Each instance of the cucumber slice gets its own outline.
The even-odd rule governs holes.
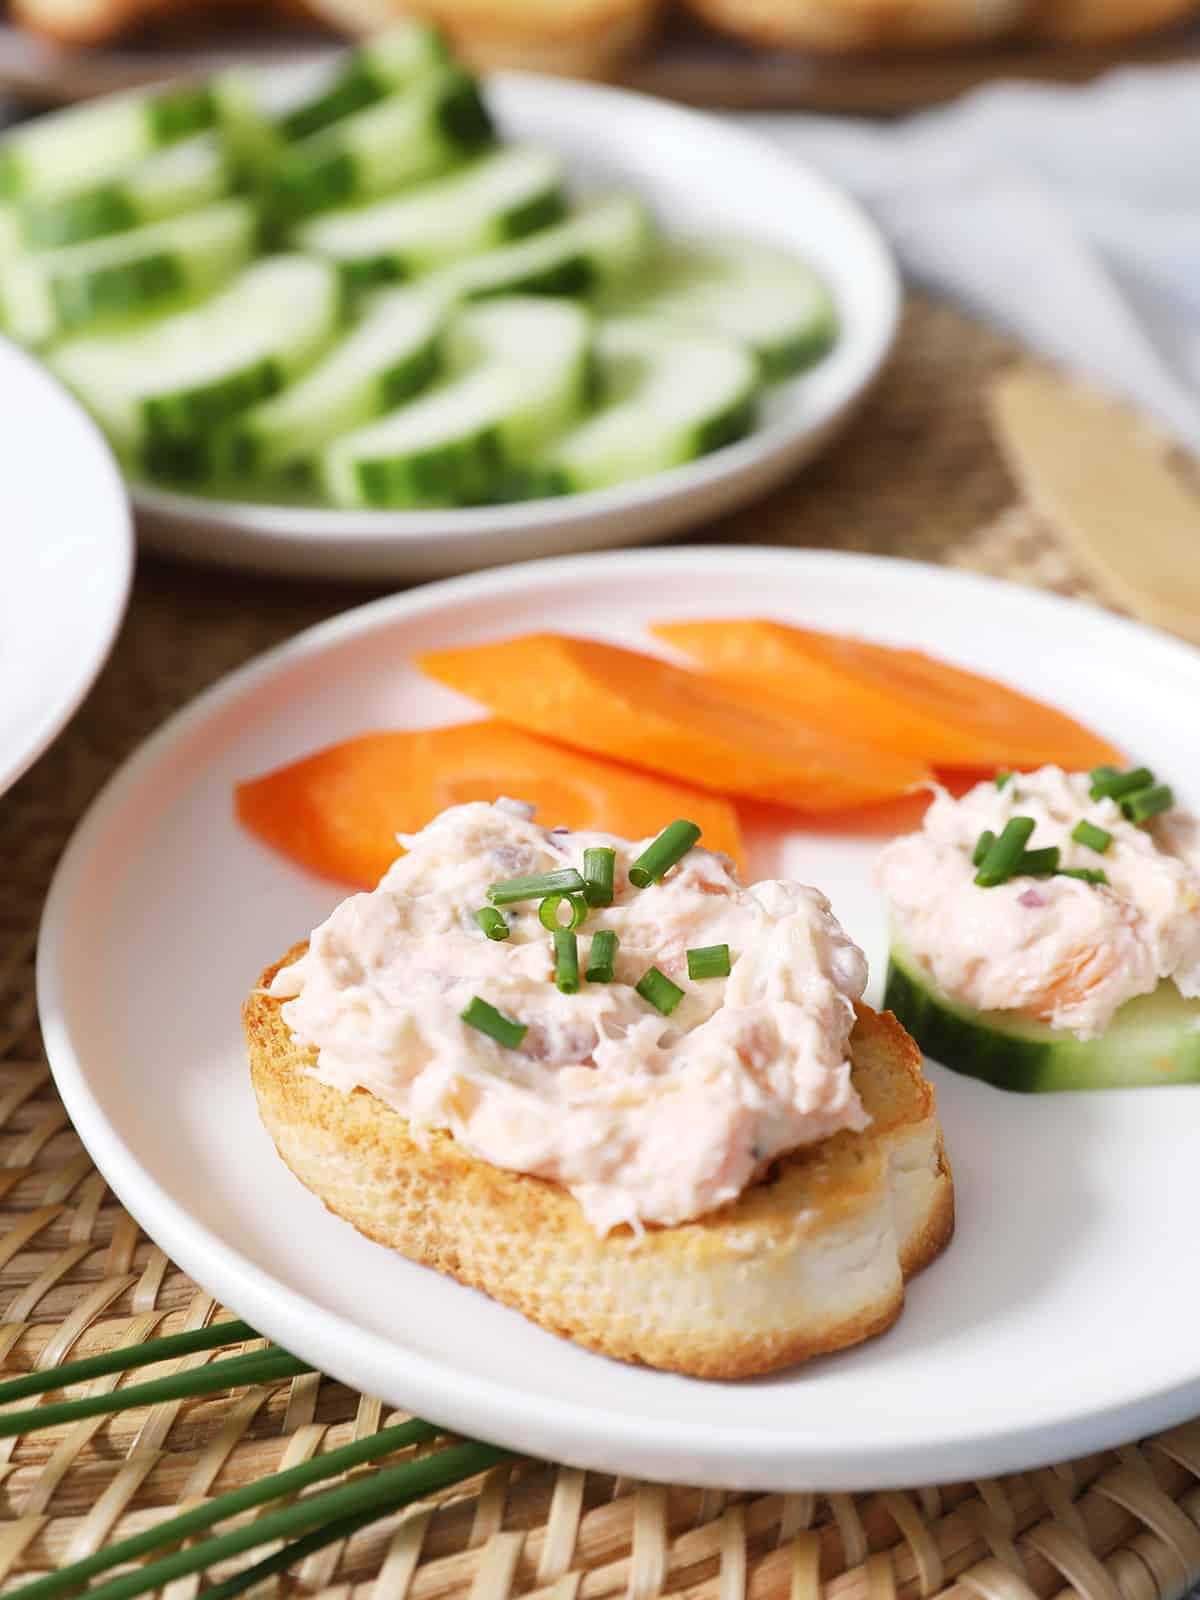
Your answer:
[[[129,230],[211,204],[229,193],[233,185],[233,165],[227,153],[212,135],[201,135],[154,153],[120,173],[75,190],[33,196],[12,203],[0,212],[0,258],[24,250],[54,249]]]
[[[355,429],[417,394],[436,377],[440,361],[440,341],[446,318],[445,303],[417,289],[400,289],[378,295],[359,324],[305,376],[278,395],[246,411],[214,440],[214,476],[271,476],[308,459],[338,435]]]
[[[976,1012],[948,998],[903,947],[893,941],[889,962],[884,1003],[909,1031],[925,1053],[949,1068],[1007,1090],[1041,1092],[1200,1083],[1200,1000],[1184,1000],[1174,982],[1164,979],[1152,993],[1134,998],[1119,1009],[1101,1038],[1083,1041],[1067,1031],[1023,1019],[1010,1012]]]
[[[155,93],[108,98],[45,116],[7,138],[0,148],[0,199],[77,190],[123,169],[158,148],[211,127],[216,111],[214,96],[207,86],[184,86]]]
[[[632,194],[617,194],[588,203],[564,221],[515,244],[455,263],[435,274],[432,280],[460,297],[470,299],[513,294],[584,295],[612,287],[633,271],[643,258],[651,237],[650,217],[641,199]]]
[[[514,298],[460,311],[446,339],[450,377],[423,397],[378,422],[333,442],[320,459],[321,482],[332,500],[342,506],[408,507],[481,503],[525,492],[525,464],[551,434],[570,422],[586,403],[591,387],[591,317],[582,307],[566,301]]]
[[[836,306],[824,281],[798,257],[758,243],[728,240],[698,245],[663,243],[648,260],[630,309],[648,314],[673,316],[747,342],[755,349],[768,380],[777,380],[806,369],[825,355],[836,341],[838,328]]]
[[[356,49],[342,54],[319,78],[316,84],[297,94],[288,87],[280,96],[275,75],[237,67],[221,75],[214,84],[219,120],[232,145],[256,165],[287,143],[313,135],[451,62],[438,30],[423,21],[410,19],[380,33]]]
[[[180,217],[59,250],[19,257],[0,267],[0,326],[20,341],[34,345],[98,324],[116,323],[174,306],[216,289],[251,259],[257,240],[256,210],[245,201],[232,200]]]
[[[595,348],[604,407],[553,444],[541,462],[548,488],[566,492],[596,489],[655,473],[697,458],[743,436],[753,424],[758,374],[753,356],[745,346],[717,335],[647,318],[621,318],[600,322]]]
[[[242,409],[280,390],[290,379],[309,367],[336,335],[340,298],[336,272],[325,263],[298,255],[269,258],[248,268],[239,278],[203,305],[122,335],[77,339],[58,348],[50,363],[96,417],[118,449],[154,470],[169,464],[177,476],[199,452],[197,437]]]
[[[297,229],[292,237],[296,246],[337,260],[346,281],[354,287],[411,277],[457,258],[472,255],[534,231],[558,220],[565,210],[562,164],[556,154],[538,148],[515,146],[484,155],[463,170],[411,192],[364,207],[327,213]]]
[[[266,197],[273,214],[283,221],[296,220],[348,202],[364,201],[438,173],[492,141],[492,126],[474,79],[459,70],[443,70],[284,149],[269,165],[264,176]]]

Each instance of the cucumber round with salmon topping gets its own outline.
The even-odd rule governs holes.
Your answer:
[[[815,364],[836,343],[838,322],[835,304],[825,281],[796,255],[755,242],[720,240],[699,245],[664,241],[651,253],[633,288],[629,308],[647,314],[670,316],[744,341],[754,349],[769,382],[789,377]]]
[[[258,219],[255,209],[245,200],[231,200],[178,217],[58,250],[19,256],[0,266],[0,328],[22,343],[37,345],[100,324],[117,324],[169,309],[217,289],[251,259],[257,243]]]
[[[562,162],[556,154],[536,147],[510,146],[484,155],[465,168],[409,192],[362,207],[326,213],[293,231],[294,245],[336,261],[347,283],[355,287],[410,278],[461,257],[473,256],[559,221],[565,209]]]
[[[335,504],[351,507],[401,507],[470,504],[525,495],[528,463],[547,438],[579,416],[592,387],[591,318],[585,309],[569,301],[513,297],[463,309],[455,318],[447,337],[447,378],[422,396],[379,421],[335,440],[321,457],[321,480]]]
[[[1089,1040],[1008,1011],[978,1012],[948,997],[906,949],[894,941],[890,952],[884,1002],[929,1057],[951,1069],[1004,1089],[1022,1092],[1044,1092],[1161,1086],[1200,1083],[1200,999],[1185,999],[1173,981],[1164,979],[1152,993],[1133,998],[1120,1007],[1101,1037]]]
[[[327,264],[302,255],[270,257],[252,266],[218,295],[193,309],[124,334],[83,338],[64,344],[51,356],[52,365],[101,423],[117,447],[146,466],[158,466],[178,475],[198,451],[201,437],[234,414],[282,388],[294,376],[306,370],[335,336],[341,299],[335,271]]]
[[[563,492],[600,489],[689,462],[745,435],[752,425],[759,378],[754,358],[745,346],[712,333],[649,318],[628,317],[603,320],[598,329],[596,343],[598,385],[604,400],[601,409],[561,437],[548,450],[541,464],[547,488]]]
[[[457,69],[444,69],[285,148],[268,166],[263,178],[264,195],[271,215],[285,223],[358,201],[366,201],[439,174],[492,142],[494,132],[475,79]]]

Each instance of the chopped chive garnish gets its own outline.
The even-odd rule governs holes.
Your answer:
[[[1003,790],[1015,774],[1010,770],[1003,770],[998,772],[995,777],[995,785],[998,790]]]
[[[636,992],[662,1014],[669,1016],[684,997],[684,991],[676,985],[656,967],[651,966],[636,985]]]
[[[996,836],[992,830],[984,830],[976,844],[972,856],[972,864],[977,868],[981,866],[992,846],[995,842]]]
[[[1109,881],[1106,873],[1101,869],[1061,869],[1056,875],[1077,879],[1093,885],[1108,885]]]
[[[1073,830],[1071,836],[1074,841],[1099,853],[1104,853],[1111,846],[1113,835],[1106,830],[1086,820],[1081,820]]]
[[[1124,815],[1130,821],[1139,824],[1172,808],[1174,804],[1174,797],[1172,789],[1164,784],[1145,788],[1131,794],[1121,802]]]
[[[712,946],[689,949],[686,954],[689,979],[698,980],[729,976],[731,969],[730,947],[724,943]]]
[[[489,940],[498,941],[506,939],[510,936],[509,925],[501,912],[490,906],[485,906],[474,912],[474,919]]]
[[[556,893],[575,894],[582,893],[585,887],[583,878],[575,868],[569,868],[542,874],[511,878],[494,883],[488,888],[488,897],[493,905],[505,905],[533,899],[541,899]]]
[[[584,893],[588,905],[594,907],[606,906],[612,903],[614,896],[615,850],[611,847],[594,847],[585,850],[583,872],[585,886]]]
[[[464,1023],[489,1036],[505,1047],[515,1049],[520,1045],[527,1031],[527,1026],[508,1017],[493,1006],[475,995],[460,1014]]]
[[[1061,854],[1059,846],[1051,846],[1030,851],[1024,851],[1018,860],[1013,876],[1051,877],[1058,870]]]
[[[580,985],[577,936],[573,930],[560,928],[554,932],[553,938],[555,955],[555,979],[557,988],[564,994],[572,994],[578,992]]]
[[[562,929],[572,931],[580,926],[588,914],[588,907],[582,895],[561,893],[548,896],[542,900],[538,910],[539,919],[543,927],[552,932]],[[568,908],[569,920],[563,922],[560,917],[560,907],[565,904]]]
[[[1000,835],[994,841],[980,864],[975,879],[977,886],[992,887],[1005,883],[1013,874],[1035,827],[1034,818],[1018,816],[1010,819]]]
[[[588,983],[608,983],[614,980],[614,963],[619,941],[616,933],[611,930],[601,930],[594,934],[591,941],[585,975]]]
[[[1093,800],[1104,798],[1119,799],[1151,786],[1155,783],[1154,774],[1144,766],[1125,773],[1111,767],[1102,766],[1092,770],[1090,795]]]
[[[636,888],[644,888],[658,881],[689,852],[701,836],[701,829],[692,822],[680,819],[671,823],[658,835],[630,867],[629,880]]]

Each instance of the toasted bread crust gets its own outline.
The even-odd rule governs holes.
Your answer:
[[[993,38],[1015,28],[1030,15],[1030,0],[687,0],[693,10],[718,29],[767,47],[797,48],[835,52],[862,50],[906,44],[929,45]]]
[[[297,1048],[267,988],[278,969],[300,957],[304,944],[267,969],[243,1008],[252,1080],[264,1124],[291,1171],[332,1211],[368,1237],[491,1295],[546,1328],[610,1356],[695,1376],[736,1378],[769,1372],[861,1341],[890,1327],[903,1305],[904,1281],[939,1254],[954,1230],[953,1185],[919,1051],[894,1017],[862,1008],[852,1047],[856,1079],[876,1120],[864,1134],[844,1133],[781,1159],[766,1178],[715,1214],[678,1226],[596,1235],[569,1192],[544,1179],[496,1168],[465,1153],[448,1134],[435,1132],[415,1139],[407,1120],[365,1090],[344,1095],[311,1075],[312,1052]]]

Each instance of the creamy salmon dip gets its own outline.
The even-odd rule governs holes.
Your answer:
[[[1047,767],[1035,773],[1016,775],[1005,783],[983,782],[958,799],[938,788],[920,830],[887,846],[877,868],[877,881],[888,902],[896,935],[948,996],[977,1010],[1014,1010],[1086,1039],[1102,1034],[1120,1005],[1171,978],[1185,998],[1200,996],[1200,826],[1194,817],[1176,808],[1140,826],[1126,819],[1117,800],[1090,798],[1091,776]],[[1059,847],[1061,868],[1103,871],[1106,885],[1058,875],[1042,879],[1019,875],[996,887],[977,887],[972,853],[985,830],[997,835],[1017,815],[1035,820],[1028,848]],[[1112,836],[1103,853],[1071,837],[1082,820]]]
[[[677,1224],[731,1202],[779,1155],[870,1121],[851,1081],[849,1039],[867,966],[818,891],[786,880],[741,886],[727,857],[695,847],[659,882],[639,890],[628,882],[628,868],[648,842],[541,828],[528,805],[502,800],[451,807],[413,837],[375,890],[348,898],[313,932],[306,956],[278,973],[270,987],[296,1043],[316,1049],[315,1077],[338,1090],[368,1089],[420,1130],[447,1129],[465,1150],[496,1166],[553,1180],[571,1191],[596,1231],[646,1223]],[[510,937],[488,940],[473,918],[496,880],[583,866],[586,848],[607,845],[616,851],[614,903],[591,911],[578,933],[581,971],[593,933],[610,928],[620,937],[613,983],[583,982],[574,995],[556,988],[552,937],[539,922],[537,901],[506,908]],[[518,1048],[509,1049],[463,1022],[461,1012],[476,995],[528,1027]],[[653,964],[685,992],[668,1018],[636,993],[635,984]],[[728,978],[688,979],[687,950],[728,943],[732,965]]]

